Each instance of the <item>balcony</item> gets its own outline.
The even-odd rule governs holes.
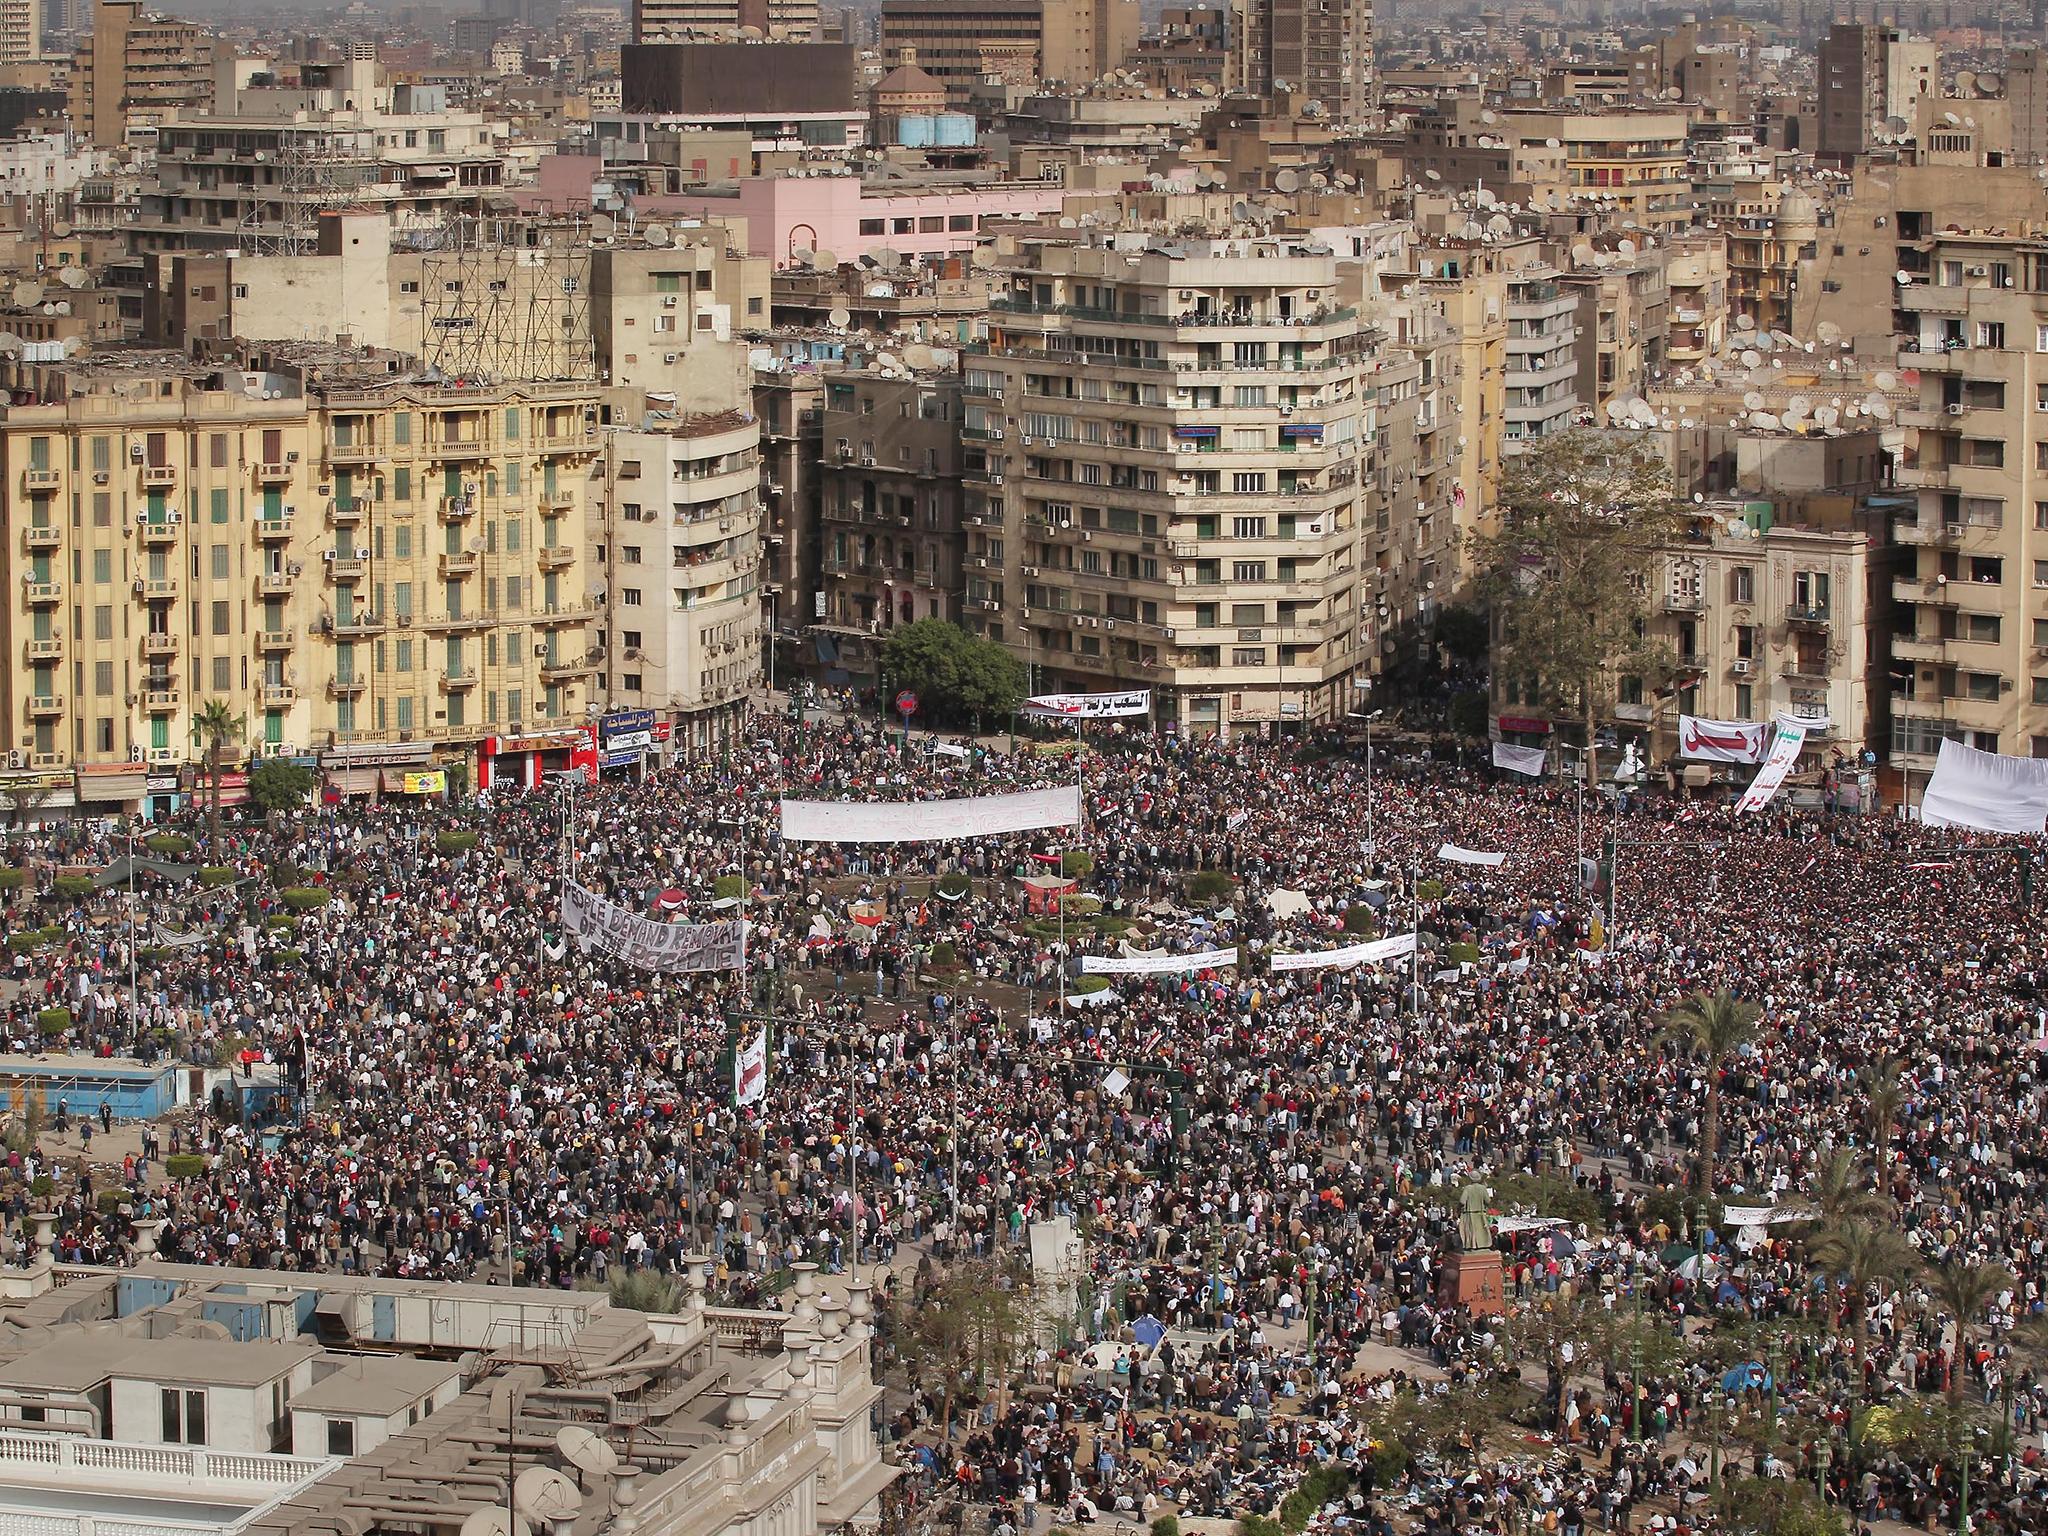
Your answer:
[[[147,688],[141,697],[145,713],[152,715],[165,715],[175,713],[179,706],[179,692],[175,685]]]
[[[368,572],[368,560],[350,557],[324,560],[326,574],[331,581],[338,583],[352,583],[364,579]]]
[[[367,677],[352,676],[347,678],[332,678],[327,685],[327,695],[334,699],[359,697],[367,690]]]
[[[297,691],[294,685],[286,683],[266,683],[260,687],[260,703],[266,707],[287,707],[296,701]]]
[[[438,562],[438,572],[443,579],[465,578],[476,574],[479,564],[479,557],[475,552],[441,553]]]
[[[1947,650],[1948,642],[1937,636],[1899,635],[1893,638],[1891,645],[1892,658],[1896,661],[1943,663],[1949,660]]]
[[[180,537],[182,524],[173,522],[169,517],[145,518],[138,523],[138,536],[144,545],[150,547],[162,547],[176,543]]]
[[[345,617],[337,616],[332,623],[332,631],[335,636],[345,638],[368,637],[383,634],[388,626],[381,616],[368,613],[360,613]]]
[[[53,493],[58,489],[61,481],[61,471],[45,468],[30,468],[23,471],[24,490],[31,495],[45,495]]]
[[[37,639],[33,638],[26,641],[24,647],[24,655],[26,663],[57,661],[62,659],[64,648],[63,641],[55,637]]]
[[[442,497],[438,503],[437,510],[440,517],[446,522],[460,522],[475,515],[476,509],[474,501],[467,497]]]
[[[332,465],[373,465],[380,461],[382,454],[375,443],[350,443],[346,444],[330,444],[327,448],[327,460]]]
[[[167,490],[175,487],[177,480],[177,470],[173,465],[144,465],[140,472],[141,484],[147,490]]]
[[[494,628],[497,622],[495,618],[482,613],[474,612],[466,614],[427,616],[421,620],[421,628],[440,633],[459,633]],[[539,628],[543,621],[537,617],[532,622]]]
[[[444,462],[458,463],[479,461],[487,457],[491,451],[488,441],[483,439],[463,440],[450,440],[444,439],[432,443],[427,449],[429,457]]]
[[[559,658],[542,660],[539,670],[542,680],[548,683],[558,683],[569,682],[583,676],[594,675],[600,668],[601,662],[587,657],[573,661]]]
[[[542,572],[561,571],[572,565],[576,557],[576,552],[573,547],[561,545],[542,546],[535,553],[536,565]]]
[[[544,628],[559,627],[580,623],[593,616],[597,610],[596,605],[587,602],[574,604],[546,604],[532,615],[530,621],[534,627]]]
[[[27,701],[27,713],[29,718],[35,720],[54,719],[63,716],[66,703],[61,695],[31,695]]]
[[[257,638],[259,651],[272,653],[291,651],[295,642],[295,629],[287,627],[283,629],[260,631]]]
[[[1664,611],[1674,613],[1695,613],[1704,612],[1705,602],[1703,595],[1697,592],[1665,593],[1663,600]]]
[[[1824,687],[1831,680],[1824,660],[1804,659],[1789,662],[1783,670],[1783,675],[1791,685],[1806,687]]]
[[[534,449],[543,455],[594,454],[599,450],[600,442],[595,428],[579,426],[575,431],[537,434],[533,440]]]
[[[61,546],[63,535],[62,529],[54,526],[31,526],[23,529],[23,545],[25,550],[32,552],[45,552],[55,550]]]
[[[1786,614],[1786,623],[1793,628],[1826,630],[1831,624],[1831,609],[1825,605],[1795,603],[1788,606]]]
[[[331,525],[338,526],[360,524],[366,513],[365,498],[357,497],[332,499],[328,506],[328,520]]]
[[[287,513],[260,519],[255,525],[256,537],[260,542],[287,542],[293,537],[295,518]]]
[[[62,599],[62,583],[55,581],[38,581],[31,577],[24,580],[24,602],[31,607],[58,605]]]
[[[440,681],[442,691],[450,693],[464,693],[475,689],[479,680],[475,668],[466,668],[458,671],[451,671],[444,674]]]
[[[146,602],[174,601],[179,596],[179,583],[176,577],[148,578],[137,584]]]
[[[552,491],[544,491],[539,499],[539,511],[544,518],[552,518],[564,515],[574,510],[578,500],[573,493],[560,489]]]
[[[168,631],[149,631],[142,636],[141,647],[142,655],[146,658],[169,658],[176,654],[178,646],[178,636]]]
[[[257,577],[257,592],[264,597],[288,597],[292,591],[295,579],[292,570],[288,568],[260,571]]]
[[[255,477],[259,484],[267,485],[287,483],[294,477],[294,468],[289,462],[267,462],[256,465]]]

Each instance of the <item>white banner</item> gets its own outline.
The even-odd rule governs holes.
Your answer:
[[[1139,952],[1118,956],[1083,956],[1081,964],[1082,974],[1170,974],[1234,966],[1238,960],[1238,949],[1232,947],[1182,954],[1159,952]]]
[[[662,923],[640,916],[571,881],[564,886],[562,903],[563,927],[586,950],[595,947],[644,969],[663,972],[735,971],[743,966],[745,924],[739,920],[705,924]]]
[[[1738,813],[1761,810],[1769,804],[1790,773],[1803,747],[1806,732],[1803,727],[1781,718],[1772,723],[1770,745],[1762,766],[1736,807]]]
[[[1416,945],[1416,935],[1412,933],[1324,951],[1272,955],[1270,968],[1276,972],[1331,968],[1346,968],[1363,964],[1375,964],[1411,954]]]
[[[1502,741],[1492,743],[1492,762],[1495,767],[1534,777],[1540,777],[1545,771],[1548,754],[1545,748],[1519,746]]]
[[[1028,697],[1024,702],[1023,713],[1037,717],[1054,717],[1070,719],[1092,719],[1132,716],[1148,714],[1151,708],[1151,690],[1135,690],[1121,693],[1061,694]]]
[[[1680,715],[1679,756],[1692,759],[1737,764],[1757,764],[1763,762],[1768,727],[1757,722],[1720,721]]]
[[[996,835],[1079,824],[1082,815],[1080,788],[1072,785],[1006,795],[912,802],[781,801],[782,835],[789,842],[863,843],[932,841]]]
[[[764,1099],[767,1091],[767,1033],[765,1029],[756,1033],[752,1041],[735,1053],[735,1087],[736,1103],[742,1107]]]
[[[1955,826],[1993,832],[2040,835],[2048,821],[2048,759],[2019,758],[1982,751],[1945,738],[1940,745],[1936,766],[1921,798],[1920,817],[1929,826]]]
[[[1437,856],[1441,861],[1485,867],[1499,867],[1505,863],[1507,856],[1504,852],[1487,852],[1468,849],[1447,842],[1440,846]]]

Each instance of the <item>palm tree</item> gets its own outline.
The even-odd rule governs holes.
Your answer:
[[[1706,1094],[1696,1181],[1697,1193],[1703,1202],[1712,1196],[1719,1130],[1719,1078],[1722,1061],[1755,1036],[1762,1009],[1723,990],[1711,994],[1697,993],[1681,1001],[1663,1019],[1662,1037],[1682,1042],[1688,1050],[1706,1058]]]
[[[1956,1343],[1948,1380],[1948,1397],[1952,1407],[1960,1402],[1963,1377],[1972,1339],[1996,1295],[2013,1284],[2013,1276],[2002,1266],[1994,1264],[1967,1264],[1951,1261],[1929,1266],[1927,1275],[1936,1304],[1956,1322]]]
[[[245,725],[243,718],[233,712],[227,702],[216,698],[207,701],[193,717],[191,728],[194,740],[206,754],[211,787],[208,828],[207,858],[220,863],[220,818],[223,770],[222,764],[223,750],[229,744],[241,738]]]
[[[1862,1075],[1866,1107],[1865,1111],[1866,1127],[1874,1148],[1874,1155],[1881,1171],[1888,1160],[1889,1144],[1905,1099],[1905,1089],[1902,1079],[1902,1064],[1896,1057],[1887,1059],[1865,1070]]]
[[[1914,1269],[1918,1255],[1894,1227],[1860,1219],[1849,1219],[1818,1234],[1808,1245],[1809,1256],[1822,1270],[1843,1280],[1848,1289],[1850,1332],[1859,1349],[1868,1288],[1874,1281],[1895,1280]]]
[[[1885,1217],[1892,1207],[1889,1198],[1870,1189],[1867,1170],[1853,1151],[1846,1148],[1836,1151],[1817,1169],[1809,1186],[1817,1220],[1823,1228],[1833,1229],[1850,1220],[1875,1220]]]

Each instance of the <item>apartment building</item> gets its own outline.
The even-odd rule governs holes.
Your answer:
[[[16,508],[4,554],[6,642],[21,661],[0,680],[10,751],[36,767],[128,765],[137,776],[197,761],[190,722],[209,700],[221,699],[246,725],[249,754],[318,757],[350,773],[364,763],[464,761],[490,730],[582,722],[592,676],[581,542],[589,467],[600,447],[589,385],[455,386],[405,371],[400,359],[325,348],[206,364],[164,352],[83,357],[21,379],[35,403],[12,405],[0,423],[0,469]]]
[[[1818,155],[1841,165],[1868,151],[1882,125],[1893,117],[1912,121],[1918,100],[1940,94],[1939,47],[1930,40],[1910,38],[1896,26],[1838,23],[1831,25],[1818,47],[1816,72],[1819,94]]]
[[[2048,756],[2048,446],[2039,427],[2048,404],[2048,241],[2023,236],[1934,233],[1926,242],[1926,280],[1897,286],[1895,327],[1905,341],[1900,363],[1919,372],[1919,409],[1901,416],[1917,440],[1899,478],[1915,492],[1892,531],[1914,560],[1899,576],[1896,596],[1905,607],[1893,643],[1892,763],[1910,770],[1930,768],[1944,736],[2006,754]]]
[[[42,0],[0,0],[0,64],[21,64],[39,60],[42,50],[41,27]]]
[[[1008,644],[1045,688],[1153,687],[1156,718],[1192,732],[1274,731],[1340,717],[1376,659],[1361,637],[1360,511],[1376,461],[1377,401],[1362,379],[1378,337],[1334,297],[1339,271],[1330,250],[1291,238],[1186,239],[1170,246],[1126,237],[1116,243],[1024,243],[997,264],[1009,291],[991,306],[989,337],[964,359],[968,627]]]
[[[639,44],[737,38],[745,28],[755,29],[750,35],[806,42],[819,38],[819,0],[633,0],[633,39]]]
[[[818,483],[818,528],[822,598],[821,629],[834,636],[842,669],[874,682],[880,648],[895,626],[933,617],[959,622],[962,578],[960,549],[962,392],[959,375],[868,367],[831,372],[825,376]]]
[[[1559,285],[1577,297],[1575,393],[1581,404],[1594,407],[1642,389],[1645,380],[1661,371],[1664,365],[1669,302],[1663,250],[1599,251],[1587,265],[1559,274]]]
[[[1578,295],[1560,282],[1556,268],[1534,264],[1510,273],[1507,280],[1505,302],[1507,332],[1504,347],[1504,451],[1513,452],[1520,441],[1554,434],[1571,428],[1581,403],[1578,396]]]
[[[1688,154],[1688,118],[1683,112],[1634,108],[1594,111],[1486,107],[1475,95],[1462,95],[1417,116],[1406,137],[1402,153],[1413,169],[1436,168],[1450,182],[1462,167],[1481,173],[1490,160],[1518,183],[1546,181],[1560,160],[1568,196],[1612,208],[1616,222],[1630,220],[1653,231],[1688,227],[1694,218]],[[1486,184],[1504,196],[1514,195],[1490,179]]]
[[[913,48],[919,66],[944,83],[954,104],[964,104],[973,87],[989,76],[1020,85],[1042,80],[1081,86],[1122,65],[1140,37],[1139,8],[1131,0],[885,0],[881,8],[881,40],[884,56],[897,59],[905,48]]]
[[[145,14],[143,0],[99,0],[92,8],[90,33],[74,57],[69,85],[69,121],[99,149],[123,148],[132,131],[155,126],[184,114],[209,110],[214,92],[212,36],[196,24]]]
[[[671,727],[677,749],[696,752],[731,740],[743,721],[745,701],[763,673],[763,621],[761,582],[760,426],[751,411],[736,408],[710,415],[649,414],[640,426],[608,432],[602,490],[589,541],[603,562],[610,604],[603,680],[611,710],[646,710]]]
[[[1729,335],[1727,238],[1717,231],[1698,231],[1677,237],[1666,249],[1665,274],[1668,328],[1664,354],[1666,362],[1677,368],[1717,356]]]
[[[819,545],[818,484],[822,460],[823,377],[812,367],[791,366],[772,358],[754,374],[753,403],[761,430],[760,492],[764,509],[761,587],[768,621],[767,664],[771,676],[788,676],[813,661],[834,666],[832,641],[813,636],[808,652],[798,648],[810,625],[823,619]]]
[[[1355,124],[1363,119],[1375,100],[1372,39],[1372,0],[1259,0],[1250,7],[1250,31],[1256,40],[1254,57],[1263,63],[1253,89],[1262,96],[1283,85],[1300,101],[1319,101],[1331,119]]]

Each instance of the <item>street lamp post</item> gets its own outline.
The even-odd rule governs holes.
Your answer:
[[[1374,775],[1372,725],[1384,715],[1384,709],[1378,709],[1368,712],[1350,711],[1346,717],[1364,722],[1366,737],[1366,839],[1369,850],[1368,861],[1376,855],[1374,799]]]

